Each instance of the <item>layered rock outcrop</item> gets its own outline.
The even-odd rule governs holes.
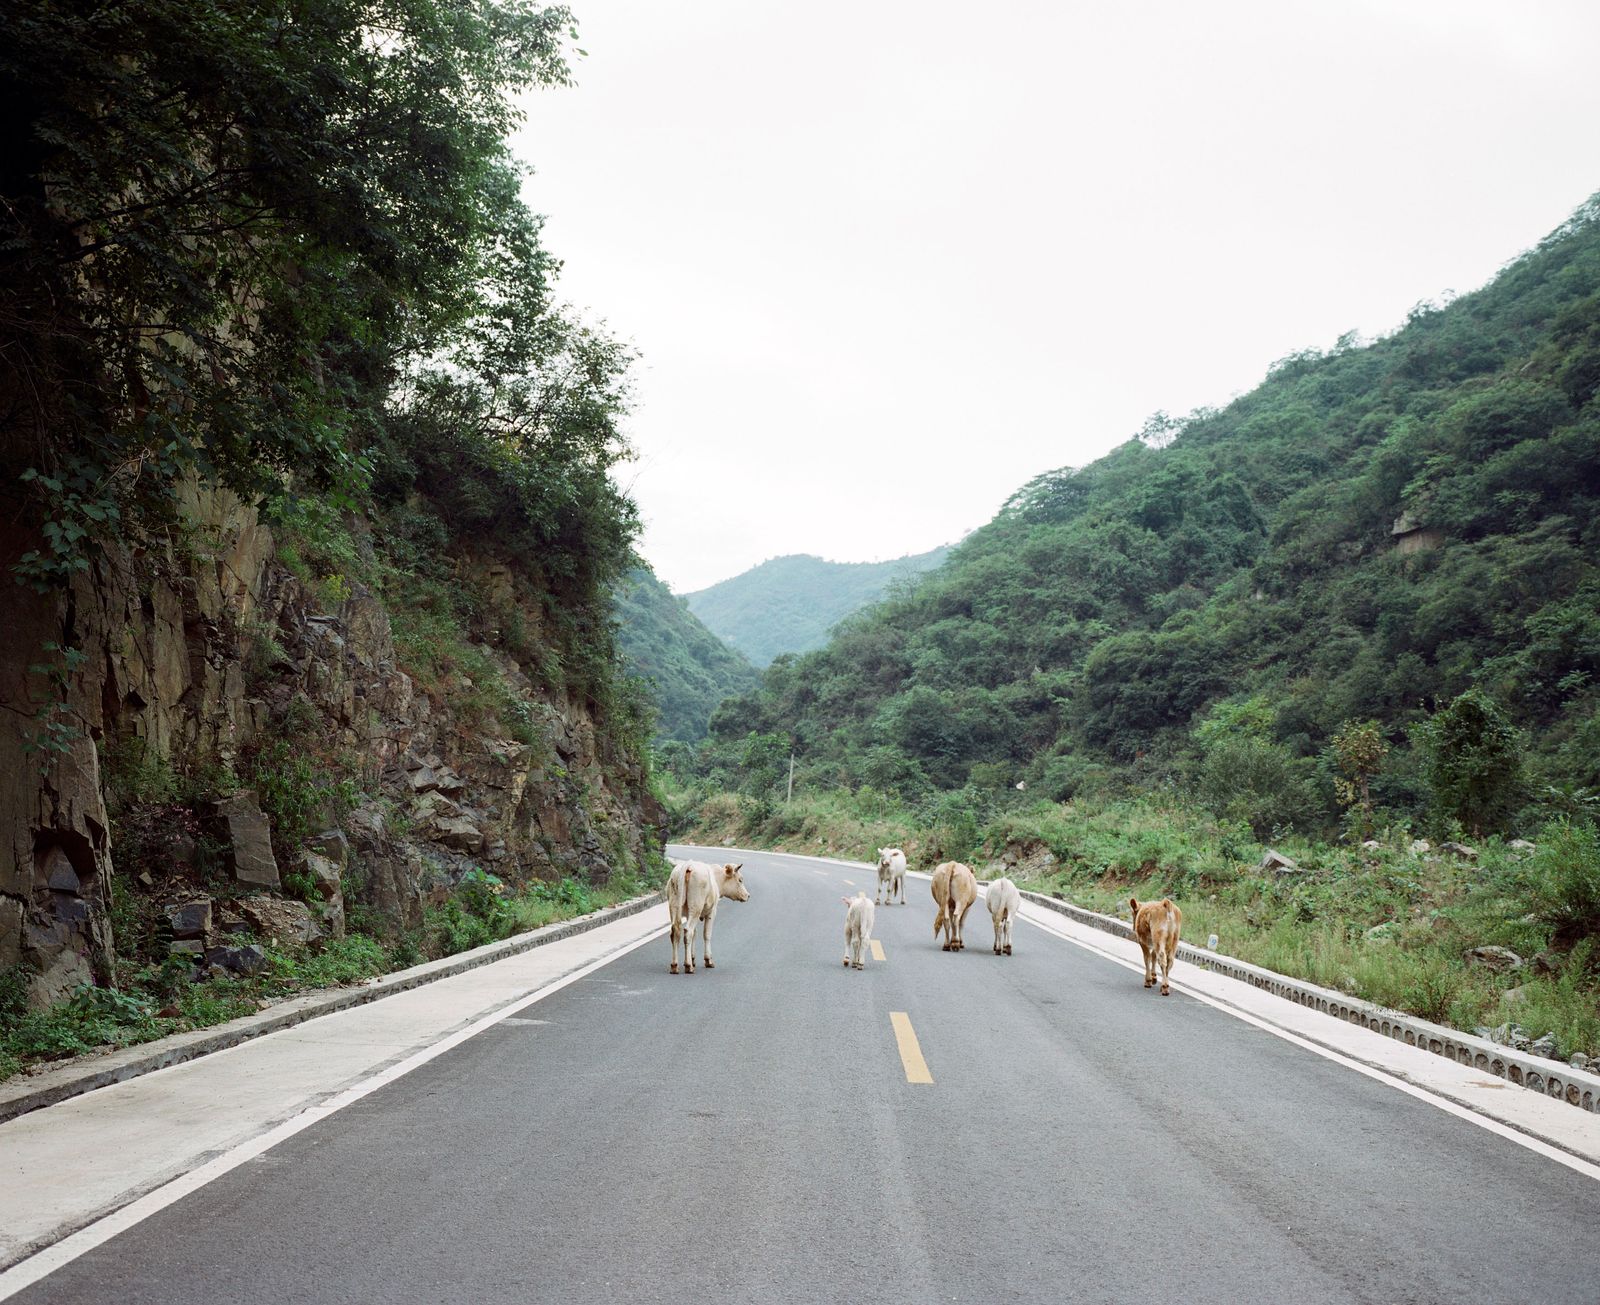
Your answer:
[[[181,773],[229,774],[260,744],[310,729],[329,748],[360,763],[342,803],[329,802],[301,846],[275,849],[256,794],[222,792],[204,815],[238,894],[277,889],[292,874],[326,930],[341,931],[348,906],[358,904],[393,930],[416,926],[424,904],[476,866],[512,878],[574,874],[600,881],[615,867],[640,867],[660,842],[660,818],[639,759],[611,740],[592,705],[543,689],[505,652],[483,641],[477,648],[525,706],[517,738],[457,709],[449,688],[424,691],[398,663],[388,613],[377,596],[357,586],[330,603],[277,559],[272,531],[250,509],[224,493],[190,494],[180,528],[161,541],[102,552],[66,591],[42,595],[14,585],[8,598],[7,651],[0,665],[0,969],[22,963],[33,975],[34,1000],[42,1005],[111,975],[110,882],[116,859],[106,786],[107,759],[130,746]],[[22,529],[0,525],[0,573],[35,543]],[[512,601],[511,566],[502,560],[487,564]],[[484,570],[482,557],[458,565]]]

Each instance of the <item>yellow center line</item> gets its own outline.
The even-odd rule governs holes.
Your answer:
[[[890,1012],[890,1017],[908,1083],[932,1084],[933,1080],[906,1012]]]
[[[885,960],[885,954],[881,943],[878,939],[874,938],[869,940],[871,952],[873,959],[880,962]]]

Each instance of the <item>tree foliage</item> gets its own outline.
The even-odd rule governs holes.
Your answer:
[[[609,675],[609,584],[627,566],[637,514],[607,474],[626,449],[616,424],[627,403],[628,350],[575,320],[554,297],[555,262],[540,244],[540,221],[520,199],[522,172],[506,148],[521,91],[568,82],[569,12],[520,0],[313,0],[295,6],[155,0],[126,6],[25,0],[0,16],[0,94],[14,135],[3,166],[0,389],[7,401],[0,471],[12,486],[22,477],[41,543],[24,561],[22,578],[44,588],[83,568],[98,541],[163,522],[187,484],[222,486],[268,506],[314,492],[346,507],[428,496],[464,545],[488,537],[535,560],[551,591],[550,616],[574,657]]]

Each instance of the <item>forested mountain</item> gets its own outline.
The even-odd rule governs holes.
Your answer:
[[[618,642],[631,671],[650,681],[658,712],[656,738],[694,742],[704,737],[711,712],[724,698],[753,689],[760,680],[759,672],[744,655],[712,634],[688,608],[684,599],[674,596],[646,565],[634,568],[619,582],[615,602]]]
[[[907,580],[938,567],[950,552],[946,546],[923,553],[879,563],[839,563],[804,554],[773,558],[741,574],[685,596],[691,611],[710,629],[762,667],[784,652],[799,653],[822,647],[834,625],[853,612],[884,597],[896,580]]]
[[[723,705],[699,770],[729,769],[750,734],[790,736],[811,783],[867,784],[909,795],[966,786],[997,792],[1025,781],[1033,792],[1061,798],[1092,787],[1184,785],[1257,825],[1326,825],[1336,815],[1334,739],[1352,722],[1375,719],[1385,754],[1371,785],[1377,803],[1414,815],[1439,781],[1435,710],[1473,689],[1474,748],[1498,730],[1517,750],[1495,810],[1455,808],[1472,825],[1505,821],[1520,801],[1582,810],[1600,784],[1600,202],[1599,196],[1483,288],[1444,305],[1420,304],[1395,334],[1367,345],[1345,336],[1327,353],[1311,349],[1279,361],[1260,386],[1219,410],[1200,410],[1087,466],[1037,476],[914,589],[848,619],[826,648],[770,666],[760,691]]]

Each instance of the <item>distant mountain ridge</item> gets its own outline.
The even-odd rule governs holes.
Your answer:
[[[884,597],[895,580],[908,580],[939,567],[951,550],[947,545],[927,552],[878,563],[836,563],[808,554],[786,555],[769,560],[739,575],[683,596],[689,607],[705,626],[762,668],[783,653],[802,653],[824,646],[830,630],[846,616]]]
[[[751,691],[759,683],[759,671],[741,654],[709,631],[647,566],[638,566],[624,577],[614,596],[617,639],[630,670],[651,683],[658,713],[656,737],[693,743],[705,736],[710,714],[726,696]]]

